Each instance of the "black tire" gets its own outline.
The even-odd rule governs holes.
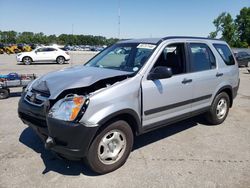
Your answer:
[[[249,62],[247,62],[245,66],[245,67],[249,67]]]
[[[58,58],[57,56],[56,62],[59,64],[64,64],[65,62],[65,58],[63,56],[59,56]]]
[[[31,57],[25,56],[24,58],[23,56],[22,62],[26,65],[31,65],[32,64],[32,60]]]
[[[10,93],[9,89],[0,89],[0,99],[4,99],[8,98]]]
[[[209,111],[206,115],[206,118],[209,123],[213,125],[217,125],[223,123],[226,118],[227,117],[230,105],[230,100],[228,94],[224,92],[220,92],[215,98]],[[220,104],[223,100],[224,101],[226,106],[223,107],[224,111],[221,109],[219,110],[218,111],[219,106],[219,102]],[[221,110],[221,114],[220,115],[220,110]]]
[[[99,174],[104,174],[115,170],[122,166],[126,161],[131,151],[133,146],[133,142],[134,138],[133,133],[129,125],[126,121],[120,120],[119,120],[110,124],[105,128],[96,136],[91,145],[89,149],[88,154],[86,158],[86,161],[90,168],[95,172]],[[101,157],[101,153],[104,153],[104,149],[109,156],[117,148],[118,148],[117,156],[112,160],[113,159],[107,157],[107,160],[103,161],[102,161]],[[110,149],[110,143],[114,144],[115,139],[112,137],[116,137],[111,135],[114,131],[113,135],[118,132],[121,133],[118,137],[123,143],[124,141],[124,146],[120,149],[119,141],[115,142],[115,145],[111,145],[111,149],[112,147],[113,151],[111,150]],[[102,148],[103,139],[107,140],[108,144],[106,143],[107,148]],[[113,161],[113,160],[117,160],[118,161]]]

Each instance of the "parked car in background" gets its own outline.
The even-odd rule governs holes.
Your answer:
[[[235,53],[234,54],[238,63],[239,68],[241,66],[249,67],[248,66],[250,65],[248,65],[250,61],[250,54],[244,51],[240,51]]]
[[[25,52],[17,54],[16,58],[17,62],[21,62],[25,64],[25,65],[29,65],[33,63],[34,62],[56,62],[60,64],[64,64],[65,62],[70,60],[70,58],[69,53],[56,47],[47,46],[43,46],[43,47],[36,48],[36,49],[30,52]]]

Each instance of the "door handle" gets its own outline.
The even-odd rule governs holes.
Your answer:
[[[184,84],[192,82],[192,79],[188,79],[184,78],[184,81],[183,79],[182,84]]]
[[[223,76],[223,73],[218,73],[217,72],[216,77],[220,77]]]

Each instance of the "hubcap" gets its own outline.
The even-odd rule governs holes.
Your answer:
[[[58,58],[58,63],[60,64],[64,63],[64,59],[61,57]]]
[[[223,119],[227,112],[227,101],[223,98],[221,99],[220,99],[217,105],[216,112],[216,116],[217,114],[218,119]]]
[[[30,58],[25,58],[24,61],[26,63],[30,63],[31,62]]]
[[[103,164],[109,164],[107,165],[113,164],[119,160],[123,155],[125,151],[126,147],[126,138],[124,134],[124,133],[119,130],[113,130],[111,131],[110,131],[106,134],[104,136],[101,140],[98,147],[98,157]]]

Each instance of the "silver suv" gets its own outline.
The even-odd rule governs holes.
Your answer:
[[[120,41],[101,52],[84,65],[69,68],[47,74],[32,82],[25,90],[20,100],[18,110],[19,116],[25,124],[33,128],[45,143],[45,147],[55,152],[62,157],[70,159],[84,159],[93,171],[101,174],[113,171],[124,164],[132,149],[134,137],[157,128],[200,114],[204,114],[209,123],[216,125],[221,123],[226,119],[229,109],[233,104],[233,100],[236,96],[239,85],[239,70],[231,50],[225,41],[193,37],[168,37],[160,39],[145,39]]]

